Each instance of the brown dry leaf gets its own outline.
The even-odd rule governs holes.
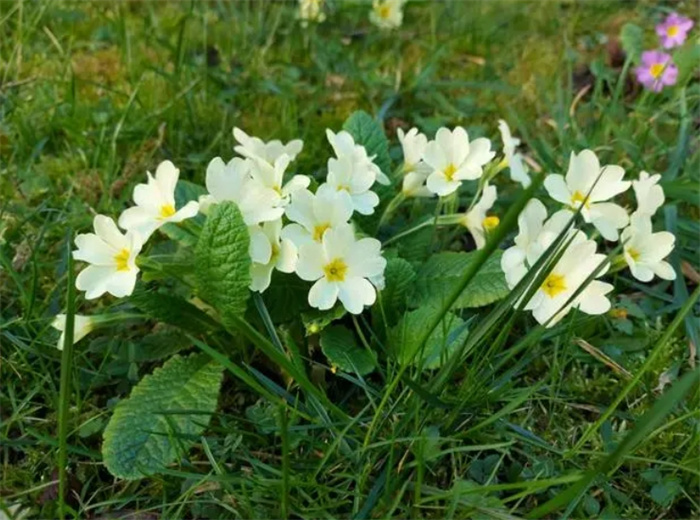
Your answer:
[[[612,370],[626,378],[631,378],[632,374],[604,353],[586,341],[580,338],[574,340],[576,344],[592,356],[611,368]]]
[[[661,393],[667,385],[671,383],[675,378],[672,374],[672,370],[668,369],[660,374],[657,385],[654,389],[654,392]]]
[[[700,273],[687,261],[683,260],[681,263],[681,271],[685,278],[691,281],[696,285],[700,283]]]
[[[32,250],[28,240],[24,239],[15,249],[15,254],[12,260],[12,269],[17,272],[21,272],[25,266],[27,262],[31,256]]]
[[[691,368],[695,368],[696,364],[697,354],[697,347],[693,341],[689,339],[688,341],[689,359],[688,361]]]
[[[326,87],[339,89],[342,88],[346,81],[346,77],[338,74],[328,74],[325,79],[325,85]]]

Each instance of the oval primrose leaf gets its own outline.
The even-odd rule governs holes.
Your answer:
[[[418,271],[415,282],[415,289],[411,303],[413,307],[430,306],[440,306],[453,290],[455,284],[474,257],[477,251],[470,252],[444,252],[431,256]],[[484,306],[492,303],[505,297],[509,292],[505,277],[500,265],[502,251],[496,251],[489,258],[470,282],[455,303],[454,308],[470,308]]]
[[[467,324],[460,317],[448,312],[441,323],[429,337],[422,352],[416,352],[420,345],[419,339],[422,331],[432,322],[439,309],[432,307],[422,307],[404,315],[397,325],[391,329],[389,336],[389,343],[396,354],[398,361],[403,365],[410,364],[421,367],[425,370],[432,370],[440,367],[449,359],[453,352],[465,342],[468,334]]]
[[[175,460],[191,447],[195,439],[205,429],[216,407],[224,368],[203,353],[186,357],[176,355],[150,375],[144,377],[133,389],[129,398],[118,404],[104,433],[102,452],[106,468],[116,477],[132,480],[157,473]]]
[[[348,329],[342,326],[332,326],[323,330],[320,337],[320,344],[323,352],[331,363],[335,366],[346,372],[358,374],[362,376],[371,373],[375,367],[375,358],[373,354],[367,350],[358,346],[354,334]]]
[[[249,294],[250,275],[249,234],[240,212],[235,204],[230,201],[213,206],[210,211],[195,250],[195,269],[199,295],[218,310],[225,324],[230,323],[231,319],[244,315]]]

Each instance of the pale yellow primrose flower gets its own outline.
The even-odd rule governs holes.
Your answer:
[[[403,17],[403,8],[404,0],[374,0],[372,10],[370,11],[369,18],[372,23],[381,29],[386,30],[397,28],[402,25]]]
[[[549,174],[545,180],[544,185],[551,197],[575,210],[581,207],[581,213],[586,223],[592,223],[606,240],[617,241],[619,237],[618,230],[625,227],[629,223],[629,218],[625,209],[616,204],[606,201],[628,189],[632,183],[628,181],[623,181],[624,169],[616,165],[607,165],[601,168],[598,158],[592,150],[584,150],[577,155],[572,152],[568,170],[565,178],[558,174]]]
[[[207,168],[205,183],[209,194],[201,197],[199,201],[202,212],[207,213],[210,205],[226,201],[236,202],[246,224],[250,226],[265,222],[280,219],[284,212],[284,208],[280,206],[282,198],[281,194],[271,188],[267,187],[258,180],[254,179],[251,174],[252,161],[236,157],[226,164],[219,156],[210,162]]]
[[[635,278],[643,282],[650,282],[655,276],[667,280],[672,280],[676,279],[676,273],[671,265],[663,259],[673,251],[676,239],[672,233],[665,231],[653,233],[651,220],[649,216],[641,214],[634,214],[631,218],[630,226],[621,232],[621,240],[624,244],[624,258],[629,267],[632,274]]]
[[[354,143],[354,139],[350,133],[346,131],[341,131],[336,134],[331,130],[327,128],[326,133],[327,138],[333,149],[338,159],[349,158],[354,164],[353,168],[357,170],[368,170],[373,176],[375,181],[384,185],[388,185],[392,182],[373,161],[375,156],[368,156],[365,146]]]
[[[175,206],[174,194],[179,176],[179,171],[171,161],[163,161],[157,166],[155,178],[151,173],[147,172],[148,184],[138,184],[133,190],[133,200],[136,206],[126,209],[120,216],[118,222],[120,227],[128,231],[137,231],[145,242],[158,228],[167,223],[177,223],[189,218],[196,216],[199,210],[199,202],[191,201],[178,210]]]
[[[520,144],[520,139],[513,137],[507,122],[501,119],[498,124],[503,144],[505,158],[510,170],[510,175],[512,180],[521,184],[526,189],[531,183],[531,179],[528,173],[528,169],[524,162],[521,154],[515,151]]]
[[[136,231],[128,231],[125,235],[121,233],[112,219],[102,215],[97,215],[94,219],[94,227],[95,233],[79,234],[75,239],[75,243],[78,249],[73,251],[73,258],[91,264],[78,274],[76,281],[76,287],[82,291],[86,291],[85,298],[90,299],[97,298],[106,292],[118,297],[128,296],[133,292],[139,269],[136,264],[136,258],[142,247],[142,239]]]
[[[289,203],[290,197],[296,191],[303,190],[309,186],[310,182],[310,178],[304,175],[294,175],[287,183],[283,185],[283,179],[285,171],[290,162],[290,156],[283,154],[274,160],[273,165],[259,158],[251,159],[251,164],[250,173],[253,178],[258,181],[267,188],[271,189],[279,195],[280,199],[277,205],[285,206]]]
[[[650,176],[647,172],[642,171],[638,180],[632,181],[632,185],[637,203],[637,208],[632,215],[642,215],[650,217],[654,215],[658,209],[664,204],[665,198],[663,188],[658,183],[662,177],[658,174]]]
[[[415,128],[410,129],[407,134],[399,127],[397,134],[403,150],[404,162],[402,170],[404,174],[402,186],[402,192],[405,197],[431,197],[434,195],[425,185],[428,176],[431,172],[431,168],[423,162],[423,156],[428,143],[427,137]]]
[[[595,253],[597,244],[580,231],[571,229],[566,240],[571,238],[571,242],[559,260],[545,280],[525,306],[525,310],[531,310],[536,320],[541,324],[550,321],[547,326],[552,326],[567,314],[572,308],[576,308],[588,314],[598,315],[607,312],[611,305],[606,294],[613,290],[613,286],[598,280],[592,280],[572,302],[567,303],[570,298],[605,259],[605,255]],[[501,263],[509,288],[514,288],[563,230],[573,215],[569,210],[558,211],[548,219],[544,206],[538,199],[532,199],[518,217],[520,231],[515,240],[515,245],[504,252]],[[605,266],[595,277],[601,277],[609,267]]]
[[[435,139],[427,144],[423,157],[424,162],[430,167],[431,172],[427,179],[427,187],[431,192],[441,196],[445,196],[455,192],[464,180],[475,180],[481,177],[483,173],[483,166],[491,160],[496,154],[490,150],[491,144],[487,138],[479,138],[470,142],[466,129],[458,127],[451,131],[443,127],[437,131]]]
[[[474,239],[477,249],[482,249],[486,242],[486,234],[495,228],[499,223],[498,217],[494,216],[487,216],[488,211],[493,207],[497,197],[497,187],[485,184],[480,200],[462,217],[460,223],[467,228]]]
[[[323,11],[324,0],[299,0],[299,10],[298,17],[304,26],[310,21],[320,23],[325,21],[326,17]]]
[[[375,173],[368,169],[348,155],[344,155],[338,158],[329,158],[328,165],[327,184],[337,191],[346,191],[350,196],[354,210],[363,215],[370,215],[374,213],[374,209],[379,203],[379,198],[377,194],[370,190],[375,181],[376,177]]]
[[[364,238],[356,241],[351,225],[346,225],[341,227],[328,230],[323,236],[321,243],[313,242],[303,245],[300,249],[296,272],[298,276],[304,280],[315,282],[308,295],[308,301],[311,306],[323,310],[331,309],[339,299],[347,311],[353,314],[360,314],[366,305],[372,305],[376,299],[376,288],[369,280],[381,280],[387,262],[381,255],[381,243],[373,238]]]
[[[279,219],[274,221],[264,223],[262,226],[255,226],[256,230],[251,236],[251,247],[254,242],[253,235],[260,236],[266,241],[268,254],[260,255],[257,251],[250,256],[253,260],[250,269],[251,279],[250,290],[262,293],[269,287],[273,270],[276,269],[281,272],[290,273],[294,272],[297,261],[297,248],[291,240],[281,237],[282,221]],[[260,242],[256,238],[255,242]]]
[[[82,339],[90,333],[95,327],[96,323],[92,316],[74,315],[74,331],[73,344],[77,344]],[[62,333],[61,334],[57,344],[58,350],[63,350],[65,339],[66,314],[57,314],[51,326]]]
[[[272,165],[280,156],[285,155],[289,156],[289,161],[293,161],[303,148],[303,141],[298,139],[293,140],[286,144],[278,140],[274,140],[266,143],[257,137],[250,136],[237,127],[233,129],[233,136],[240,145],[234,146],[234,151],[245,158],[254,159],[260,159]]]
[[[321,242],[324,234],[329,230],[347,224],[353,213],[353,204],[350,194],[344,190],[339,191],[328,184],[322,184],[313,195],[309,190],[302,190],[293,194],[291,203],[285,208],[285,215],[293,222],[282,229],[282,237],[291,239],[298,247],[311,242]]]

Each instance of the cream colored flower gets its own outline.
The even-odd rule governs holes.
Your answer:
[[[261,239],[267,243],[267,248],[255,247],[256,251],[251,252],[252,263],[250,268],[251,280],[250,289],[261,293],[269,287],[273,270],[289,273],[294,272],[297,261],[297,248],[291,240],[281,237],[282,225],[281,219],[265,223],[261,226],[255,226],[256,230],[251,235],[251,251],[254,243],[259,244]],[[260,255],[261,248],[266,250]],[[258,237],[253,240],[253,236]]]
[[[665,231],[652,233],[652,225],[650,217],[643,214],[636,214],[631,217],[630,226],[623,230],[621,236],[624,252],[624,258],[629,267],[632,274],[635,278],[643,282],[650,282],[655,276],[667,280],[672,280],[676,279],[676,273],[671,265],[664,260],[673,250],[675,243],[675,238],[672,233]]]
[[[347,311],[353,314],[360,314],[366,305],[372,305],[376,299],[376,289],[369,280],[374,279],[379,280],[386,266],[386,261],[381,255],[381,244],[378,240],[371,238],[356,240],[351,225],[328,230],[320,243],[316,242],[307,243],[300,248],[297,269],[298,276],[304,280],[315,282],[309,293],[308,299],[310,306],[323,310],[331,309],[339,299]]]
[[[520,153],[515,151],[520,144],[520,139],[513,137],[507,122],[501,119],[498,125],[503,143],[505,158],[510,170],[510,175],[512,180],[520,183],[526,188],[532,183],[526,166]]]
[[[544,183],[546,189],[551,197],[575,210],[581,207],[581,214],[587,223],[592,223],[606,240],[617,241],[619,236],[618,230],[624,228],[630,220],[625,209],[616,204],[605,201],[627,190],[631,183],[627,181],[623,181],[624,171],[620,166],[612,165],[605,166],[601,169],[599,161],[595,153],[590,150],[584,150],[577,155],[572,152],[568,171],[565,179],[562,175],[554,174],[548,175]]]
[[[125,235],[121,233],[112,219],[102,215],[97,215],[94,219],[94,227],[95,233],[79,234],[75,239],[75,243],[78,249],[73,251],[74,259],[86,262],[90,265],[81,271],[76,279],[76,288],[86,292],[85,298],[90,299],[97,298],[106,292],[118,297],[128,296],[133,292],[139,270],[136,264],[136,258],[142,248],[142,240],[139,234],[133,231],[128,231]]]
[[[402,25],[403,17],[403,8],[404,0],[374,0],[372,10],[370,11],[369,18],[372,23],[381,29],[387,30],[397,28]]]
[[[303,148],[303,141],[297,139],[285,144],[278,140],[274,140],[269,142],[265,142],[258,138],[247,134],[242,130],[237,127],[233,129],[233,136],[240,145],[234,146],[234,151],[244,157],[252,159],[260,159],[272,165],[280,156],[285,155],[289,156],[289,161],[293,161]]]
[[[406,133],[399,127],[397,134],[403,150],[404,162],[402,170],[404,175],[402,186],[402,193],[407,197],[431,197],[434,195],[425,185],[427,178],[431,172],[431,168],[424,163],[422,159],[428,143],[427,137],[415,128],[413,128]]]
[[[353,213],[353,202],[349,193],[343,189],[339,191],[328,184],[322,184],[313,195],[308,189],[297,192],[293,195],[291,204],[286,207],[286,215],[293,223],[286,226],[282,231],[282,236],[291,239],[298,247],[314,241],[321,242],[324,234],[330,229],[334,229],[347,224]]]
[[[446,196],[456,191],[464,180],[474,180],[480,178],[483,173],[483,166],[493,158],[495,153],[490,150],[491,144],[487,138],[479,138],[470,142],[467,132],[461,127],[457,127],[452,131],[446,128],[439,128],[435,140],[428,143],[423,158],[424,162],[432,169],[427,181],[427,188],[432,192],[440,196]]]
[[[574,295],[596,269],[605,262],[607,256],[596,253],[596,242],[588,239],[581,231],[569,229],[564,244],[569,244],[557,263],[525,306],[525,310],[531,310],[536,320],[542,324],[554,325],[574,307],[588,314],[601,314],[610,309],[610,303],[605,295],[613,289],[612,285],[593,279],[575,298]],[[515,245],[504,252],[501,263],[509,288],[515,287],[568,225],[573,215],[569,210],[561,210],[548,219],[544,205],[536,199],[532,199],[519,216],[519,233],[515,240]],[[608,268],[607,264],[595,277],[601,277]]]
[[[326,131],[327,138],[333,149],[338,159],[349,158],[354,164],[353,168],[358,171],[363,169],[369,171],[377,182],[386,185],[390,185],[390,180],[373,161],[375,156],[368,156],[365,146],[354,143],[354,139],[350,133],[346,131],[341,131],[336,134],[328,128]]]
[[[221,158],[217,157],[208,164],[206,175],[206,186],[209,194],[200,198],[200,207],[205,214],[212,204],[227,201],[235,202],[240,210],[245,222],[249,226],[281,218],[284,212],[284,208],[280,207],[281,195],[275,190],[264,185],[259,181],[253,178],[250,173],[251,161],[242,159],[237,157],[225,164]]]
[[[287,183],[283,184],[283,179],[286,169],[290,162],[289,156],[282,154],[271,164],[259,158],[251,159],[250,175],[261,184],[278,194],[280,200],[275,204],[285,206],[289,201],[292,194],[309,186],[310,182],[310,178],[304,175],[294,175]]]
[[[497,197],[497,187],[485,184],[480,200],[464,215],[460,223],[467,228],[474,239],[477,249],[482,249],[486,242],[486,234],[495,228],[499,223],[498,217],[494,216],[487,216],[487,212],[493,207]]]
[[[663,189],[658,183],[662,176],[658,174],[650,176],[647,172],[642,171],[638,180],[632,181],[632,185],[637,202],[637,210],[633,213],[636,215],[642,215],[650,217],[654,215],[659,208],[664,204],[665,198]]]
[[[164,161],[157,166],[155,178],[151,173],[147,172],[148,184],[139,184],[134,188],[133,199],[136,206],[126,209],[120,216],[118,222],[120,227],[125,230],[138,232],[144,241],[148,239],[152,233],[166,223],[176,223],[196,216],[199,210],[199,204],[195,201],[190,201],[180,209],[176,209],[174,194],[179,175],[179,171],[171,161]]]
[[[337,191],[345,191],[349,194],[352,201],[354,210],[363,215],[369,215],[374,213],[374,209],[379,203],[379,198],[377,194],[370,190],[376,179],[375,174],[346,154],[336,159],[331,157],[328,161],[328,167],[327,184],[333,189]]]
[[[78,315],[74,315],[74,327],[73,344],[77,344],[82,339],[90,333],[95,327],[96,323],[93,317]],[[65,341],[65,336],[66,314],[58,314],[52,323],[52,327],[61,332],[57,347],[59,350],[63,350]]]
[[[320,23],[325,21],[326,17],[323,11],[324,0],[299,0],[299,10],[298,17],[304,26],[309,22],[315,22]]]

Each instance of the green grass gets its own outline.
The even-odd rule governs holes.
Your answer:
[[[700,88],[692,73],[696,51],[678,87],[654,96],[618,81],[621,69],[610,66],[606,39],[615,38],[626,21],[642,26],[647,47],[654,46],[653,24],[664,10],[654,2],[475,2],[409,3],[401,31],[382,35],[367,22],[367,4],[334,2],[327,23],[304,31],[296,20],[293,2],[219,2],[63,3],[0,0],[0,505],[23,504],[35,518],[59,515],[59,417],[62,404],[68,404],[66,506],[75,517],[140,514],[166,518],[376,518],[500,518],[567,514],[575,517],[688,518],[700,516],[700,394],[691,356],[700,326],[696,281],[689,277],[643,285],[623,273],[615,275],[614,316],[573,315],[554,330],[537,328],[528,313],[513,315],[495,304],[483,323],[470,323],[471,338],[457,364],[432,374],[386,361],[368,378],[328,371],[316,337],[307,342],[294,327],[274,327],[263,305],[253,309],[236,343],[221,336],[195,337],[185,348],[210,354],[227,370],[215,418],[187,455],[160,475],[132,482],[113,479],[101,463],[101,435],[116,403],[167,357],[149,357],[141,348],[146,338],[163,332],[179,335],[175,327],[135,318],[90,336],[74,347],[71,370],[64,378],[51,318],[66,309],[71,231],[88,231],[94,213],[115,215],[128,205],[132,187],[163,158],[175,161],[185,178],[201,184],[210,158],[232,156],[232,126],[267,139],[303,138],[306,147],[296,163],[299,172],[320,175],[329,153],[324,128],[339,129],[349,114],[361,108],[383,119],[394,159],[401,155],[395,136],[396,125],[416,125],[430,135],[441,125],[462,125],[497,142],[496,119],[506,118],[545,172],[564,170],[570,151],[591,146],[605,161],[623,165],[633,177],[641,170],[662,173],[668,203],[659,222],[678,236],[672,263],[698,269],[700,150],[696,139]],[[375,321],[365,315],[343,322],[387,358]],[[633,374],[629,379],[576,346],[575,338],[583,338]],[[91,314],[126,308],[112,297],[88,303],[78,294],[76,312]],[[499,184],[499,213],[523,201],[521,191],[505,181]],[[406,256],[420,250],[421,232],[399,242]],[[439,235],[444,250],[465,247],[457,235]],[[672,7],[691,14],[693,5],[688,1]],[[69,385],[68,401],[61,398],[61,385]],[[389,227],[383,240],[404,228]],[[588,77],[591,89],[578,97]],[[280,352],[282,343],[295,355]]]

